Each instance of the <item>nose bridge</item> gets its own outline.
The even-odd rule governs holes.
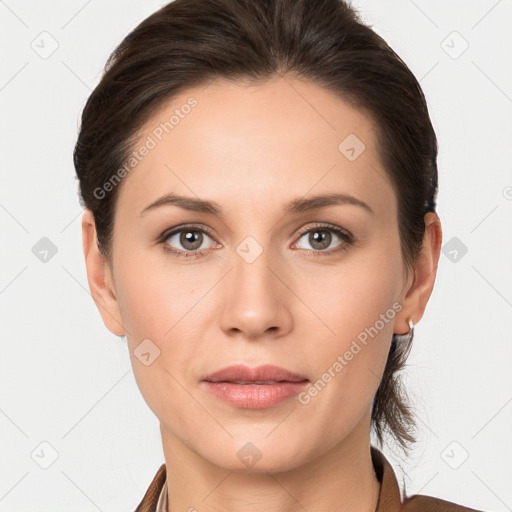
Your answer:
[[[226,330],[236,330],[244,332],[247,337],[257,337],[265,334],[269,329],[281,331],[286,330],[290,327],[291,320],[287,303],[286,288],[276,276],[279,272],[275,268],[282,268],[275,256],[276,252],[269,247],[270,238],[258,235],[262,243],[254,236],[248,235],[234,248],[232,259],[233,270],[229,273],[222,315],[222,327]],[[280,278],[286,280],[284,276]]]
[[[233,255],[234,266],[233,273],[233,287],[232,291],[233,295],[239,295],[238,299],[248,298],[246,306],[251,307],[251,303],[256,307],[261,308],[265,305],[273,301],[277,300],[279,293],[276,286],[274,274],[269,269],[277,265],[276,259],[270,246],[270,240],[267,236],[261,243],[254,236],[249,235],[239,243],[235,249],[236,255]],[[260,240],[263,238],[258,236]]]

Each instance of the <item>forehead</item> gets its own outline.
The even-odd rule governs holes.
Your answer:
[[[171,191],[208,198],[220,202],[259,202],[264,209],[266,201],[284,202],[309,192],[324,192],[339,189],[357,196],[375,206],[389,209],[389,201],[393,199],[391,185],[378,156],[375,125],[371,117],[362,111],[351,106],[333,93],[314,83],[289,77],[279,77],[259,84],[239,83],[223,80],[185,90],[157,110],[139,131],[139,139],[133,149],[142,153],[123,181],[119,202],[139,211],[158,195]]]

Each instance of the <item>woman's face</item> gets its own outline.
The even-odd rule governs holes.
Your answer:
[[[115,304],[104,318],[111,331],[126,335],[134,373],[141,393],[161,423],[163,440],[174,452],[200,458],[221,467],[243,471],[270,471],[291,469],[330,451],[348,449],[355,440],[369,439],[371,406],[385,365],[393,333],[408,331],[403,305],[411,281],[404,272],[397,220],[397,198],[376,150],[376,134],[371,119],[319,86],[290,78],[280,78],[253,87],[221,81],[185,91],[154,115],[141,132],[131,169],[120,186],[113,238],[113,277]],[[297,375],[303,384],[264,384],[207,384],[204,377],[232,365],[276,365]],[[118,318],[122,329],[108,318]]]

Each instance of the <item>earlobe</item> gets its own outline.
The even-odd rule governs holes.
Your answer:
[[[396,334],[406,334],[409,330],[409,318],[416,325],[422,318],[434,286],[440,254],[442,239],[442,229],[440,220],[436,213],[432,212],[428,212],[425,216],[425,230],[422,249],[418,255],[414,266],[413,273],[409,279],[403,292],[404,296],[402,303],[403,308],[397,317],[394,330]]]
[[[91,210],[86,209],[82,218],[82,241],[88,281],[89,286],[92,297],[102,317],[105,326],[114,334],[118,336],[125,335],[121,314],[112,279],[111,270],[107,261],[98,248],[96,231],[94,218]]]

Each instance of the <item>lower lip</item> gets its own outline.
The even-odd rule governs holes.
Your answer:
[[[239,384],[227,382],[213,382],[203,381],[208,391],[218,398],[236,407],[248,409],[260,409],[272,407],[300,393],[309,381],[305,380],[300,382],[289,382],[285,381],[272,384]]]

